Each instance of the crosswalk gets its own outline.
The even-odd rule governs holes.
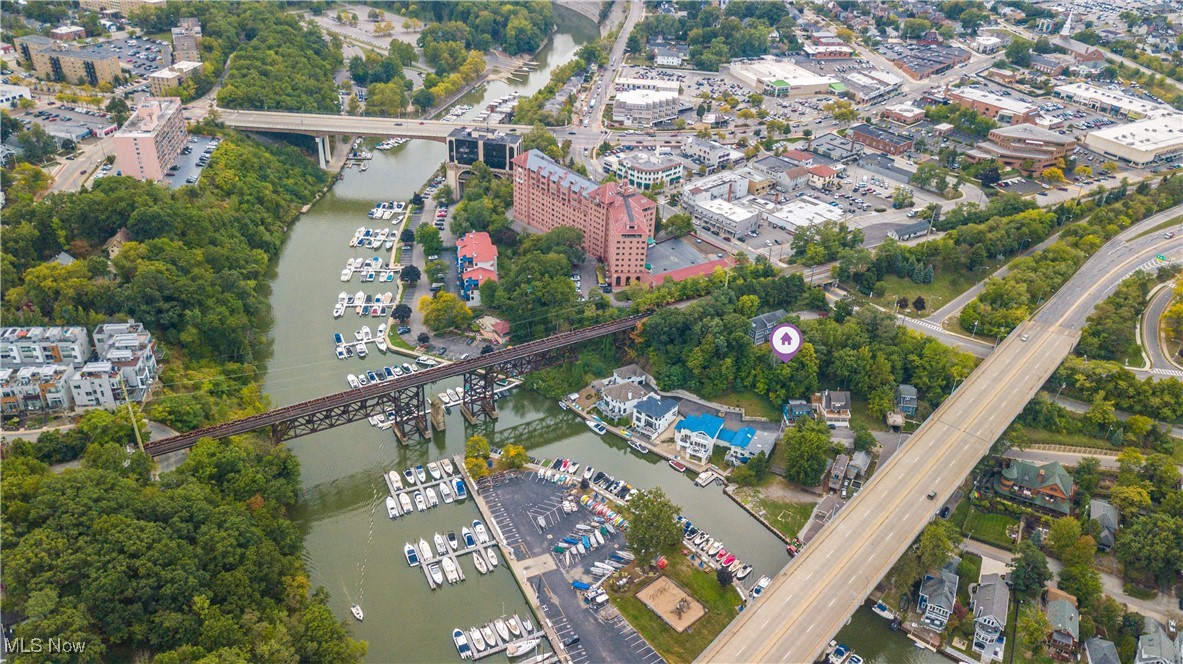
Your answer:
[[[934,331],[941,332],[945,331],[941,326],[926,319],[909,318],[901,314],[896,314],[901,323],[907,323],[909,322]]]
[[[1149,369],[1150,374],[1178,377],[1183,378],[1183,370],[1156,368]]]

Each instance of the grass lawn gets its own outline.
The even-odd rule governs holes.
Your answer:
[[[1013,550],[1015,544],[1007,534],[1007,527],[1017,525],[1017,520],[1005,515],[997,514],[985,514],[972,509],[966,519],[963,529],[964,533],[974,539],[1008,550]]]
[[[1098,438],[1084,434],[1062,433],[1054,432],[1023,426],[1023,430],[1028,436],[1031,444],[1072,446],[1092,448],[1100,450],[1110,450],[1116,452],[1120,449],[1115,447],[1106,439]]]
[[[763,417],[776,422],[781,416],[781,411],[765,397],[754,392],[744,390],[728,392],[712,399],[718,403],[729,406],[743,408],[747,416]]]
[[[400,335],[388,333],[387,336],[387,341],[392,347],[396,347],[408,350],[412,350],[415,348],[404,340]]]
[[[869,414],[866,400],[860,397],[851,396],[851,426],[853,427],[861,424],[871,431],[888,431],[885,419],[875,418]]]
[[[964,529],[965,522],[969,514],[971,507],[968,499],[963,499],[957,505],[950,516],[950,521],[960,529]]]
[[[814,503],[798,503],[779,500],[765,497],[761,494],[746,494],[742,496],[745,503],[761,514],[779,532],[783,535],[790,538],[796,537],[809,518],[815,505]]]
[[[633,627],[670,663],[692,662],[738,614],[737,606],[741,603],[738,593],[733,587],[721,588],[713,573],[699,571],[682,555],[673,555],[668,557],[670,564],[663,573],[706,608],[707,613],[683,633],[677,633],[632,594],[647,586],[651,580],[632,587],[626,595],[611,594],[613,603]]]
[[[958,568],[958,574],[962,582],[958,585],[957,600],[963,607],[971,607],[969,596],[969,585],[977,582],[981,572],[982,560],[981,556],[971,553],[963,553],[961,562]]]
[[[974,272],[960,271],[943,271],[935,275],[932,284],[917,284],[907,277],[903,278],[894,275],[886,276],[881,283],[879,289],[872,301],[889,310],[893,310],[897,299],[905,295],[909,301],[909,309],[899,312],[912,317],[926,317],[977,283],[987,275],[992,274],[1002,263],[990,261],[986,268]],[[918,296],[924,297],[926,308],[923,312],[915,312],[910,305]]]

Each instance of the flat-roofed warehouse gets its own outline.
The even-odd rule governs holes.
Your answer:
[[[781,60],[767,56],[758,60],[735,62],[730,65],[730,73],[754,90],[770,96],[796,96],[828,93],[832,84],[838,83],[837,79],[827,76],[816,74],[787,60]]]
[[[1055,87],[1053,95],[1071,102],[1103,113],[1136,119],[1161,115],[1174,112],[1170,106],[1134,97],[1115,91],[1083,83],[1072,83]]]
[[[1084,143],[1087,147],[1108,157],[1124,160],[1135,166],[1144,166],[1174,155],[1183,154],[1183,113],[1169,113],[1126,124],[1093,131],[1086,135]]]

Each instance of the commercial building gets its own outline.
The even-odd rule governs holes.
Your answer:
[[[770,155],[753,161],[750,168],[774,180],[778,189],[785,192],[794,191],[808,186],[809,182],[808,165],[797,165],[787,158]],[[812,164],[812,155],[807,155],[809,164]]]
[[[659,184],[666,188],[682,182],[685,168],[682,162],[672,156],[646,152],[627,152],[620,155],[612,155],[604,159],[605,171],[614,175],[622,181],[642,190],[649,190]]]
[[[632,90],[645,90],[680,93],[681,85],[678,81],[660,79],[624,78],[616,78],[614,85],[614,89],[617,93]]]
[[[561,226],[572,226],[584,232],[583,248],[587,254],[605,262],[607,283],[612,287],[625,287],[646,274],[645,260],[648,243],[653,234],[657,204],[638,193],[634,187],[617,183],[597,184],[561,166],[538,150],[531,150],[513,159],[514,197],[514,220],[545,232]]]
[[[1055,87],[1053,91],[1054,96],[1101,113],[1134,119],[1158,116],[1174,112],[1173,108],[1167,105],[1137,98],[1115,91],[1084,83],[1072,83]]]
[[[849,128],[848,135],[853,140],[870,148],[892,155],[899,155],[912,149],[914,143],[911,139],[872,125],[859,124]]]
[[[837,79],[827,76],[816,74],[795,64],[788,60],[783,60],[770,56],[766,56],[758,60],[735,62],[730,65],[730,72],[742,82],[756,91],[769,96],[798,96],[829,93],[831,85],[837,83]]]
[[[181,26],[172,28],[173,56],[175,62],[201,62],[200,46],[202,37],[202,30],[196,18],[181,19]]]
[[[812,152],[840,162],[848,162],[856,159],[865,152],[865,147],[849,138],[841,136],[835,133],[828,133],[813,139],[808,149]]]
[[[113,84],[122,77],[123,70],[118,58],[114,53],[95,46],[80,46],[37,35],[30,35],[16,38],[15,43],[22,60],[39,78],[49,81],[96,86],[105,83]]]
[[[930,45],[908,51],[894,60],[894,64],[914,79],[924,79],[947,71],[960,64],[968,62],[971,56],[969,52],[957,47],[941,45]]]
[[[725,236],[734,237],[754,231],[759,223],[760,217],[759,212],[748,207],[735,204],[723,199],[714,199],[701,202],[695,202],[690,204],[691,215],[697,223],[712,234]]]
[[[44,365],[0,369],[0,411],[6,416],[71,409],[73,405],[72,397],[67,382],[71,367],[59,364],[46,364]]]
[[[187,140],[180,97],[149,97],[142,100],[134,114],[114,136],[114,148],[116,155],[116,168],[126,175],[142,180],[160,180],[180,153]]]
[[[681,146],[683,154],[706,167],[710,172],[726,165],[738,162],[744,158],[743,153],[713,140],[709,140],[691,136],[686,138]]]
[[[23,86],[4,84],[0,84],[0,107],[11,108],[16,108],[20,98],[31,99],[31,92],[30,88]]]
[[[683,204],[689,208],[694,203],[702,203],[717,199],[733,202],[749,196],[758,196],[772,192],[776,183],[773,179],[751,167],[745,167],[717,173],[683,184],[681,191]]]
[[[843,218],[842,209],[822,202],[808,195],[784,199],[780,202],[771,201],[766,198],[754,198],[748,199],[742,203],[760,211],[762,221],[770,226],[784,230],[794,234],[810,226],[829,221],[837,221]]]
[[[930,222],[926,221],[920,221],[907,224],[892,229],[888,231],[887,236],[892,239],[898,241],[906,241],[918,237],[926,236],[931,230]]]
[[[1183,113],[1171,113],[1153,117],[1123,125],[1104,128],[1087,133],[1083,143],[1091,149],[1110,158],[1123,160],[1135,166],[1144,166],[1183,153]]]
[[[1013,168],[1028,173],[1037,173],[1070,155],[1078,144],[1071,135],[1064,135],[1030,124],[1022,124],[1013,126],[998,128],[990,131],[986,141],[979,144],[965,153],[966,159],[974,163],[986,160],[997,160],[1009,168]]]
[[[497,266],[498,250],[487,232],[469,232],[456,241],[457,259],[457,269],[462,297],[475,306],[480,305],[480,285],[486,281],[498,279]]]
[[[838,170],[827,165],[821,164],[808,167],[809,181],[811,187],[822,188],[827,188],[836,185],[839,174]]]
[[[1034,70],[1053,77],[1061,75],[1075,60],[1066,56],[1032,54],[1030,58],[1030,68]]]
[[[671,122],[677,117],[680,105],[678,92],[647,90],[629,90],[617,93],[614,100],[612,116],[613,121],[628,126],[650,127],[659,124]]]
[[[847,95],[860,103],[873,103],[878,99],[898,90],[903,82],[902,78],[877,69],[864,69],[839,73],[838,76],[845,85]]]
[[[889,106],[883,109],[881,116],[886,119],[905,125],[912,125],[924,119],[926,110],[915,107],[907,103]]]
[[[165,4],[166,0],[79,0],[79,4],[81,9],[97,12],[111,11],[116,12],[125,17],[129,16],[131,12],[143,6],[148,5],[161,6]]]
[[[51,30],[50,35],[51,39],[62,41],[73,41],[87,37],[84,27],[78,26],[61,26]]]
[[[976,51],[981,54],[991,54],[996,52],[1002,48],[1002,41],[1000,38],[988,35],[977,35],[969,45],[971,49]]]
[[[10,327],[0,329],[0,366],[11,367],[38,366],[48,364],[61,364],[71,367],[79,366],[91,357],[91,346],[85,328],[78,326],[72,327],[30,327],[26,328]]]
[[[854,49],[841,42],[835,43],[829,40],[819,42],[817,41],[807,43],[802,46],[802,49],[808,58],[816,60],[849,59],[854,57]]]
[[[1038,108],[1032,104],[971,87],[965,87],[947,90],[947,99],[960,106],[970,108],[979,114],[992,119],[1003,125],[1014,125],[1026,123],[1034,123],[1035,118],[1038,114]]]
[[[169,67],[148,75],[149,90],[152,96],[165,97],[168,92],[180,87],[192,78],[195,73],[201,70],[203,65],[199,62],[193,61],[181,61]]]

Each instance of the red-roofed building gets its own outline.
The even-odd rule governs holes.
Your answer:
[[[457,266],[462,294],[465,300],[475,305],[480,305],[479,286],[487,280],[497,280],[497,263],[498,251],[487,232],[469,232],[457,241]]]
[[[645,267],[648,242],[653,234],[657,204],[638,193],[633,187],[614,182],[599,185],[565,168],[537,150],[532,150],[514,158],[514,220],[545,232],[564,226],[577,228],[584,233],[583,249],[586,253],[602,261],[607,269],[607,283],[614,288],[627,286],[647,275]]]
[[[789,162],[795,166],[799,166],[808,167],[814,165],[814,155],[802,150],[794,149],[781,154],[781,158]]]
[[[475,321],[482,337],[497,344],[504,344],[510,339],[510,325],[507,321],[488,315],[479,318]]]
[[[813,165],[807,169],[809,173],[809,185],[815,187],[824,188],[832,185],[836,182],[838,175],[838,171],[828,165]]]
[[[678,269],[663,273],[646,275],[644,283],[652,287],[658,286],[667,281],[679,282],[693,277],[710,275],[718,268],[729,269],[736,264],[735,259],[729,256],[724,258]]]

